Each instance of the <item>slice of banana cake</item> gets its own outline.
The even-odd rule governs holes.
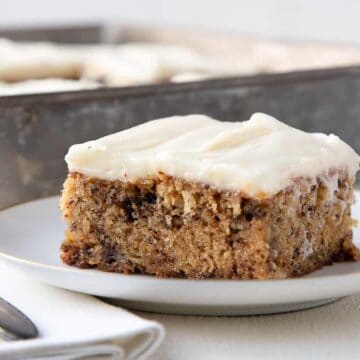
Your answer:
[[[354,198],[353,187],[360,157],[345,143],[336,136],[317,133],[307,133],[291,127],[265,114],[257,113],[245,122],[223,122],[201,115],[177,116],[156,120],[92,141],[72,146],[66,156],[69,172],[62,195],[61,208],[68,227],[61,249],[61,259],[69,265],[123,273],[142,273],[165,277],[246,279],[261,279],[295,277],[311,272],[335,261],[357,258],[357,250],[352,241],[351,206]]]

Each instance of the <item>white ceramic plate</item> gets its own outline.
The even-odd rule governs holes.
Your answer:
[[[360,292],[360,262],[338,263],[301,278],[281,280],[250,280],[246,281],[228,280],[204,280],[164,279],[143,275],[127,275],[90,270],[83,270],[64,265],[59,261],[59,247],[62,240],[65,226],[61,219],[57,197],[35,201],[12,207],[0,212],[0,257],[9,264],[22,270],[29,275],[43,282],[63,288],[104,297],[110,298],[129,308],[158,312],[192,314],[223,315],[242,315],[284,312],[312,307],[333,301],[341,297]],[[353,210],[353,217],[360,219],[360,205],[357,203]],[[355,228],[355,239],[360,241],[360,230]]]

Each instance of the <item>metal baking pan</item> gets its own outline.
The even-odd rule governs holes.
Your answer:
[[[71,144],[78,143],[133,126],[151,119],[178,114],[203,113],[222,120],[235,121],[247,119],[254,112],[266,112],[293,126],[309,131],[319,131],[337,134],[360,152],[360,67],[345,67],[341,68],[295,72],[283,74],[249,76],[179,84],[165,84],[120,88],[110,88],[51,94],[25,95],[0,98],[0,208],[26,201],[59,193],[66,174],[64,155]],[[100,27],[92,35],[92,40],[83,35],[86,40],[92,42],[103,38],[104,30]],[[76,31],[72,30],[74,39]]]

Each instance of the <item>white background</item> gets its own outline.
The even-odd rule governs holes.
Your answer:
[[[360,0],[245,0],[106,0],[62,0],[58,1],[44,0],[0,0],[0,27],[12,25],[20,26],[32,24],[56,24],[99,21],[104,23],[121,24],[137,23],[159,25],[163,24],[221,29],[231,31],[262,34],[285,38],[311,39],[340,42],[355,42],[360,43]]]

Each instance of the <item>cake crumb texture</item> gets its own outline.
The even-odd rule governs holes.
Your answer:
[[[343,171],[333,171],[331,176],[338,182],[336,188],[329,187],[323,179],[297,178],[292,185],[269,198],[253,199],[240,192],[220,190],[205,184],[172,177],[162,173],[133,181],[116,180],[112,181],[99,179],[74,172],[70,172],[65,183],[61,201],[61,208],[68,227],[65,240],[61,247],[61,258],[65,263],[82,268],[95,268],[106,271],[125,273],[142,273],[165,277],[179,277],[197,279],[219,278],[226,279],[265,279],[294,277],[306,274],[338,260],[353,260],[358,258],[358,251],[352,242],[352,230],[351,207],[353,200],[353,180]]]

